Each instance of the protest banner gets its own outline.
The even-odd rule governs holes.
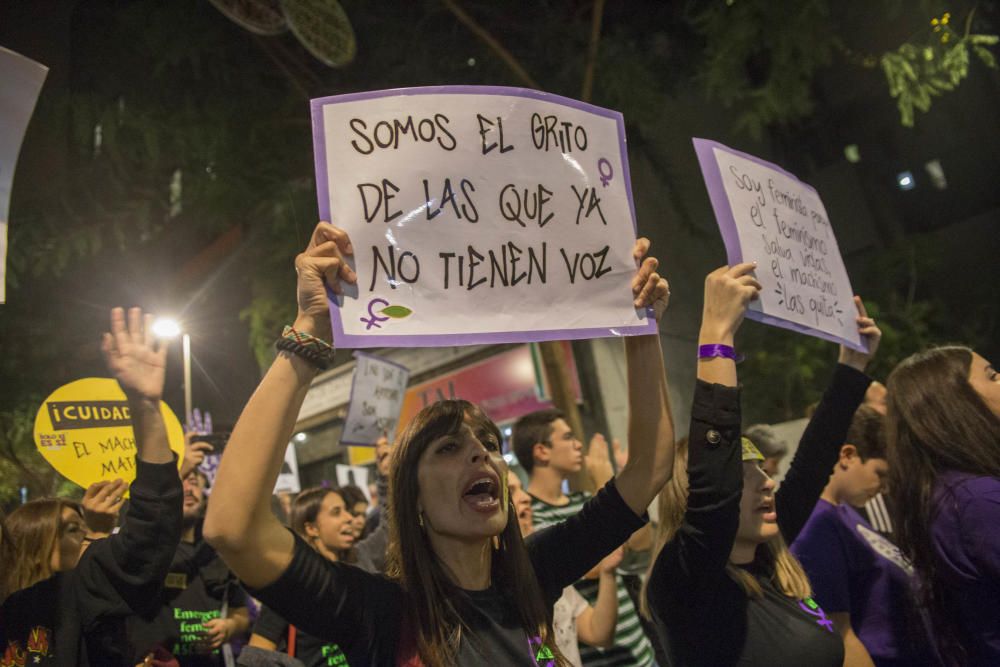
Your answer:
[[[335,342],[342,347],[435,346],[555,340],[650,333],[657,330],[650,310],[634,308],[630,283],[637,267],[631,254],[636,234],[622,116],[616,112],[537,91],[512,88],[447,86],[370,92],[315,99],[311,104],[320,215],[346,230],[351,236],[357,285],[345,285],[344,295],[329,294]]]
[[[727,252],[729,265],[749,261],[758,261],[756,276],[762,287],[759,300],[751,303],[747,313],[748,318],[840,343],[859,350],[866,349],[857,330],[853,291],[827,213],[816,190],[776,165],[709,140],[695,138],[693,142]]]
[[[341,438],[342,443],[348,445],[373,446],[384,433],[390,440],[394,438],[409,377],[409,370],[405,367],[382,357],[355,351],[356,364],[353,377],[348,410]]]
[[[0,303],[5,303],[6,266],[9,208],[14,173],[21,145],[43,83],[49,68],[5,48],[0,47],[0,99]]]
[[[34,439],[39,453],[64,477],[85,488],[96,482],[120,478],[130,483],[135,479],[135,440],[128,402],[117,381],[106,378],[84,378],[59,387],[43,402],[36,416],[34,428]],[[164,420],[171,449],[178,454],[178,468],[184,456],[184,432],[178,419],[166,403],[161,401],[160,410]]]

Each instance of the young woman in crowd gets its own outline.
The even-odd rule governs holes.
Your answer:
[[[315,487],[301,492],[293,501],[290,520],[292,530],[321,556],[331,562],[352,561],[350,552],[356,540],[354,517],[348,509],[349,505],[342,490],[323,487]],[[328,662],[331,658],[335,660],[343,655],[337,645],[319,639],[290,625],[282,616],[267,606],[263,606],[250,639],[249,646],[269,651],[279,650],[298,659],[308,667],[319,667],[342,662]]]
[[[354,519],[347,496],[341,489],[322,487],[316,487],[301,491],[293,500],[290,519],[290,527],[325,558],[331,561],[353,561],[351,551],[357,540]]]
[[[154,344],[149,315],[144,322],[140,309],[130,309],[126,326],[124,311],[115,308],[111,315],[111,334],[105,334],[102,348],[110,371],[125,392],[134,424],[136,453],[136,477],[130,488],[130,505],[118,533],[96,541],[80,556],[86,527],[78,505],[57,499],[34,501],[9,515],[7,525],[15,551],[15,565],[4,569],[11,593],[0,609],[0,646],[4,664],[55,665],[73,667],[92,665],[134,665],[145,656],[133,656],[125,632],[125,618],[145,610],[163,582],[181,534],[182,490],[174,455],[170,449],[159,405],[164,382],[166,346]]]
[[[673,480],[661,499],[659,550],[646,583],[647,610],[655,621],[672,663],[678,665],[810,665],[814,667],[841,667],[844,647],[830,620],[812,598],[808,579],[786,545],[802,528],[827,481],[851,418],[871,381],[862,372],[881,335],[859,302],[858,330],[868,340],[869,354],[841,348],[840,361],[832,382],[805,433],[779,494],[761,466],[764,458],[750,440],[740,438],[740,407],[733,340],[750,300],[756,299],[761,285],[751,276],[756,264],[748,263],[717,269],[706,278],[704,312],[699,338],[698,371],[687,450],[686,482]]]
[[[888,380],[887,440],[893,523],[902,552],[915,566],[940,652],[950,665],[988,666],[1000,665],[1000,567],[1000,377],[988,361],[966,347],[951,346],[934,348],[907,358],[894,369]]]
[[[369,505],[368,500],[360,488],[354,485],[341,486],[339,490],[347,506],[349,512],[352,516],[352,525],[354,529],[356,539],[360,539],[364,531]]]
[[[575,518],[541,531],[522,541],[508,492],[499,430],[477,406],[458,400],[437,402],[422,410],[403,431],[392,453],[388,514],[390,542],[388,577],[373,575],[346,564],[327,561],[280,525],[267,502],[305,393],[328,352],[327,286],[336,295],[357,278],[345,260],[353,251],[345,231],[320,222],[306,251],[297,258],[299,313],[291,335],[242,414],[223,457],[205,526],[206,536],[263,602],[304,631],[340,646],[350,664],[443,666],[456,664],[553,665],[562,663],[548,618],[562,590],[625,541],[642,523],[646,506],[670,475],[673,435],[658,335],[626,338],[630,400],[629,463]],[[666,282],[655,273],[656,260],[644,257],[649,242],[639,241],[634,254],[642,263],[632,285],[637,308],[655,305],[661,313],[668,293]]]

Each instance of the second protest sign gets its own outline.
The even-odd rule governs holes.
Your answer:
[[[748,318],[844,344],[855,349],[866,349],[858,332],[851,284],[823,203],[815,190],[778,166],[710,140],[693,139],[695,148],[731,265],[746,261],[758,261],[756,276],[762,287],[759,300],[750,304]]]

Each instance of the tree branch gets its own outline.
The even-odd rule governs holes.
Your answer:
[[[539,90],[543,89],[528,73],[507,49],[485,29],[481,26],[457,4],[456,0],[442,0],[443,4],[453,13],[458,20],[485,43],[511,68],[517,78],[529,87]]]
[[[597,60],[598,48],[600,40],[605,0],[593,0],[591,32],[588,48],[587,59],[581,94],[581,100],[585,102],[590,102],[593,90],[593,84]]]

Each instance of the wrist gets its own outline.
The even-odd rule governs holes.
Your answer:
[[[197,468],[197,463],[189,462],[186,458],[182,463],[179,469],[179,475],[182,480],[189,474]]]
[[[712,325],[703,325],[699,333],[698,342],[699,346],[715,344],[734,346],[734,334],[728,327],[724,327]]]
[[[327,342],[332,342],[332,330],[330,320],[328,316],[318,317],[305,313],[299,312],[292,326],[295,330],[315,337]]]
[[[852,368],[860,372],[865,373],[869,360],[855,357],[852,355],[844,355],[838,361],[838,363]]]

